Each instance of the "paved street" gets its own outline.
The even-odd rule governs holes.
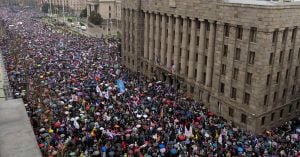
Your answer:
[[[71,27],[71,23],[75,23],[76,19],[74,17],[71,19],[75,20],[73,22],[69,22],[66,20],[70,17],[66,17],[65,20],[68,26],[73,30],[85,35],[92,37],[99,37],[104,36],[104,37],[108,35],[117,35],[117,32],[121,30],[117,29],[117,26],[112,25],[114,26],[108,27],[110,28],[110,32],[108,28],[107,30],[107,24],[106,26],[104,21],[104,24],[102,26],[98,26],[94,25],[91,23],[87,24],[87,20],[81,20],[81,22],[88,28],[84,31],[75,27]],[[59,17],[55,18],[62,22],[64,21],[63,17]]]

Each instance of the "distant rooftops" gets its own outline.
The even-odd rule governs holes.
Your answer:
[[[300,5],[300,0],[224,0],[224,2],[228,3],[245,4],[262,5],[272,6],[273,5]]]

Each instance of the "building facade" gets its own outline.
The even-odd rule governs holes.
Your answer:
[[[84,9],[86,8],[87,4],[87,0],[48,0],[48,3],[50,3],[54,6],[58,6],[58,7],[62,8],[64,4],[65,10],[66,12],[70,12],[74,11],[75,13],[79,13]]]
[[[275,127],[284,122],[300,115],[300,76],[299,72],[300,58],[300,4],[296,2],[282,2],[238,0],[168,0],[164,1],[156,0],[124,0],[122,4],[122,50],[123,64],[134,71],[139,71],[151,78],[155,77],[185,91],[195,99],[202,102],[208,106],[210,110],[239,126],[255,132],[259,132],[271,127]]]
[[[88,0],[87,5],[87,15],[89,16],[92,11],[96,11],[97,12],[101,15],[104,20],[110,20],[114,22],[117,21],[121,21],[121,0]]]

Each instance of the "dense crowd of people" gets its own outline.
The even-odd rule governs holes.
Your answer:
[[[273,129],[260,135],[256,135],[233,126],[231,123],[207,110],[205,106],[189,98],[169,85],[154,79],[150,80],[139,73],[132,72],[121,65],[121,58],[118,46],[120,41],[116,39],[90,38],[62,31],[35,18],[40,13],[27,10],[12,11],[6,8],[0,8],[0,16],[7,30],[5,38],[1,41],[1,50],[5,60],[8,75],[15,97],[22,97],[32,124],[40,150],[44,156],[52,157],[73,156],[83,157],[88,156],[115,157],[172,157],[179,156],[183,157],[192,156],[295,156],[300,156],[300,139],[299,132],[292,131],[288,132],[280,132],[280,128]],[[285,123],[281,128],[291,127],[290,130],[295,130],[294,125],[299,123],[299,119]]]

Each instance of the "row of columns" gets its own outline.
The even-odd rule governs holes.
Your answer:
[[[199,40],[199,47],[196,51],[197,26],[197,22],[195,18],[190,18],[191,23],[190,30],[190,40],[188,35],[189,28],[188,27],[188,21],[187,17],[180,17],[176,15],[164,15],[145,12],[144,27],[144,53],[143,57],[149,61],[150,65],[158,64],[158,60],[160,64],[169,68],[175,73],[179,74],[180,70],[180,75],[184,76],[188,73],[188,79],[193,79],[194,77],[195,67],[197,67],[196,82],[200,83],[204,82],[203,77],[203,72],[206,72],[206,79],[205,77],[206,86],[211,86],[212,81],[213,69],[214,56],[215,34],[215,29],[216,29],[214,21],[209,21],[210,25],[209,26],[209,40],[207,54],[207,65],[205,70],[204,67],[205,49],[206,33],[206,22],[203,20],[199,20],[200,25]],[[196,62],[196,54],[198,50],[198,62]],[[180,34],[182,31],[182,40],[180,40]],[[183,20],[182,29],[181,26],[181,18]],[[188,52],[189,49],[189,59],[187,54]],[[188,40],[191,41],[188,46]],[[166,64],[165,61],[165,57],[167,57]],[[180,48],[181,50],[181,57],[180,54]],[[151,66],[147,69],[150,70]],[[168,17],[168,23],[166,22]],[[186,66],[188,65],[188,71]],[[174,18],[175,20],[175,26],[174,23]]]

